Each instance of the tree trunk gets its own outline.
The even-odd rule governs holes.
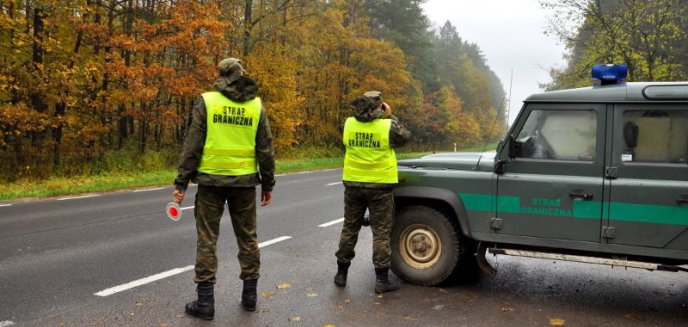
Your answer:
[[[141,154],[145,154],[146,144],[147,124],[145,119],[141,119],[139,123],[140,140],[139,147],[139,151]]]
[[[127,119],[124,115],[124,105],[120,104],[118,107],[119,120],[118,127],[118,148],[116,149],[120,150],[123,148],[125,140],[128,138]]]
[[[38,6],[33,9],[33,34],[32,57],[32,61],[35,74],[34,78],[42,79],[43,74],[42,70],[44,49],[43,50],[44,27],[44,23],[45,13],[41,7]],[[45,112],[47,106],[45,102],[44,95],[37,91],[32,91],[31,100],[32,108],[41,113]],[[41,148],[45,132],[36,132],[32,134],[32,145],[37,148]],[[27,7],[27,12],[29,11]]]
[[[243,51],[243,58],[247,57],[250,51],[250,44],[252,24],[252,12],[253,0],[245,0],[245,7],[244,28]]]

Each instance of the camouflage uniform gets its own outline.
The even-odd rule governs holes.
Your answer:
[[[373,235],[373,263],[375,268],[390,268],[391,249],[389,242],[389,237],[392,227],[394,212],[394,202],[392,193],[392,189],[357,187],[351,187],[347,186],[345,189],[345,219],[340,238],[339,249],[336,254],[339,263],[348,263],[354,258],[355,253],[354,249],[358,239],[358,234],[361,228],[366,209],[370,210],[370,225]]]
[[[216,256],[216,245],[220,228],[220,221],[224,208],[224,203],[227,203],[239,250],[238,258],[241,268],[240,276],[242,280],[259,278],[260,258],[256,230],[256,193],[254,187],[226,187],[208,186],[200,184],[196,197],[194,212],[196,217],[197,237],[197,250],[195,272],[196,272],[195,283],[206,282],[215,283],[218,264]]]
[[[203,151],[206,136],[207,112],[203,98],[199,97],[195,102],[180,161],[175,185],[178,190],[186,190],[189,181],[197,182],[199,186],[195,202],[195,213],[198,238],[197,247],[195,283],[208,282],[215,283],[217,269],[216,246],[221,218],[225,203],[227,203],[239,249],[238,257],[241,268],[240,279],[245,280],[257,279],[259,275],[260,260],[256,230],[256,193],[255,186],[261,184],[262,191],[271,192],[274,185],[274,151],[268,118],[264,106],[261,113],[256,136],[256,157],[260,173],[236,176],[227,176],[208,174],[197,171]],[[257,82],[240,74],[238,70],[232,71],[223,71],[223,67],[238,67],[243,71],[240,65],[224,60],[219,65],[221,77],[214,83],[214,89],[235,102],[244,102],[255,98],[258,88]]]
[[[394,217],[394,202],[392,192],[394,184],[385,184],[344,181],[345,191],[345,197],[344,202],[345,206],[344,223],[340,238],[339,249],[335,254],[339,263],[349,264],[355,255],[354,249],[358,239],[358,234],[362,225],[363,219],[366,209],[370,212],[370,225],[373,235],[373,263],[376,268],[389,268],[391,259],[390,234]],[[384,117],[384,111],[378,107],[382,100],[375,100],[366,93],[366,103],[353,103],[358,113],[354,116],[358,121],[365,122]],[[390,146],[395,149],[402,146],[410,140],[411,134],[405,127],[400,124],[395,116],[391,116],[392,122],[390,130]]]

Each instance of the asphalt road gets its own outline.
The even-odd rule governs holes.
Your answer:
[[[15,326],[302,326],[547,326],[563,323],[567,326],[688,326],[688,276],[684,273],[652,272],[575,263],[506,257],[488,258],[499,269],[496,279],[483,278],[471,285],[450,285],[432,288],[402,284],[401,291],[378,297],[373,293],[374,275],[371,260],[371,234],[367,227],[362,231],[346,289],[336,288],[332,282],[336,267],[334,255],[341,226],[337,221],[323,228],[319,225],[337,220],[343,216],[343,186],[339,183],[341,171],[336,170],[279,176],[272,205],[258,209],[259,242],[264,242],[261,251],[262,266],[259,284],[259,310],[255,313],[244,313],[239,304],[241,285],[236,257],[237,249],[229,219],[223,219],[218,249],[220,267],[216,292],[216,319],[211,322],[198,321],[184,315],[182,305],[196,296],[192,270],[195,254],[195,229],[192,210],[195,187],[189,189],[181,222],[170,222],[163,213],[164,205],[171,200],[171,188],[126,191],[83,197],[0,203],[0,327]]]

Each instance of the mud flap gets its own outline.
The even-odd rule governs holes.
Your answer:
[[[477,263],[480,269],[493,280],[495,277],[497,272],[495,268],[486,260],[485,255],[487,249],[482,245],[482,241],[478,244],[478,248],[475,255],[477,256]]]

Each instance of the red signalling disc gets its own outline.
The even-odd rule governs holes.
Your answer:
[[[174,202],[169,202],[166,207],[166,211],[168,218],[175,222],[181,219],[181,209],[178,204]]]

